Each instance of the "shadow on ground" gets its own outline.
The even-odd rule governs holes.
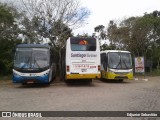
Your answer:
[[[104,83],[114,83],[112,84],[116,83],[121,84],[126,84],[130,83],[130,82],[123,80],[124,81],[118,80],[110,80],[103,79],[99,80],[102,81]]]

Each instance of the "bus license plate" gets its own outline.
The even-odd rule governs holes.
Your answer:
[[[87,72],[87,69],[81,69],[82,72]]]
[[[35,82],[33,81],[27,81],[27,84],[33,84]]]

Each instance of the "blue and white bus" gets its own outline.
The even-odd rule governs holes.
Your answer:
[[[49,45],[39,44],[20,44],[16,46],[14,61],[13,74],[13,83],[31,84],[32,83],[48,83],[48,85],[51,81],[53,77],[54,78],[56,74],[56,64],[54,61],[54,56],[51,51],[51,49]]]

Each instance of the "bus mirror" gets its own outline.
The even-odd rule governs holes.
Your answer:
[[[67,72],[69,72],[69,66],[67,66]]]
[[[98,65],[98,71],[100,71],[100,65]]]

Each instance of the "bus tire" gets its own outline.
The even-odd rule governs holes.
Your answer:
[[[65,83],[67,83],[69,81],[64,77],[62,78]]]
[[[123,79],[120,79],[117,81],[122,82],[123,82]]]
[[[90,83],[88,84],[92,83],[92,79],[90,79],[86,81],[88,82],[86,83]]]
[[[27,85],[27,83],[22,83],[22,85]]]
[[[69,79],[64,79],[64,81],[66,84],[70,84],[74,82],[73,81]]]
[[[51,83],[52,82],[47,82],[49,83],[46,83],[43,85],[49,87]]]

